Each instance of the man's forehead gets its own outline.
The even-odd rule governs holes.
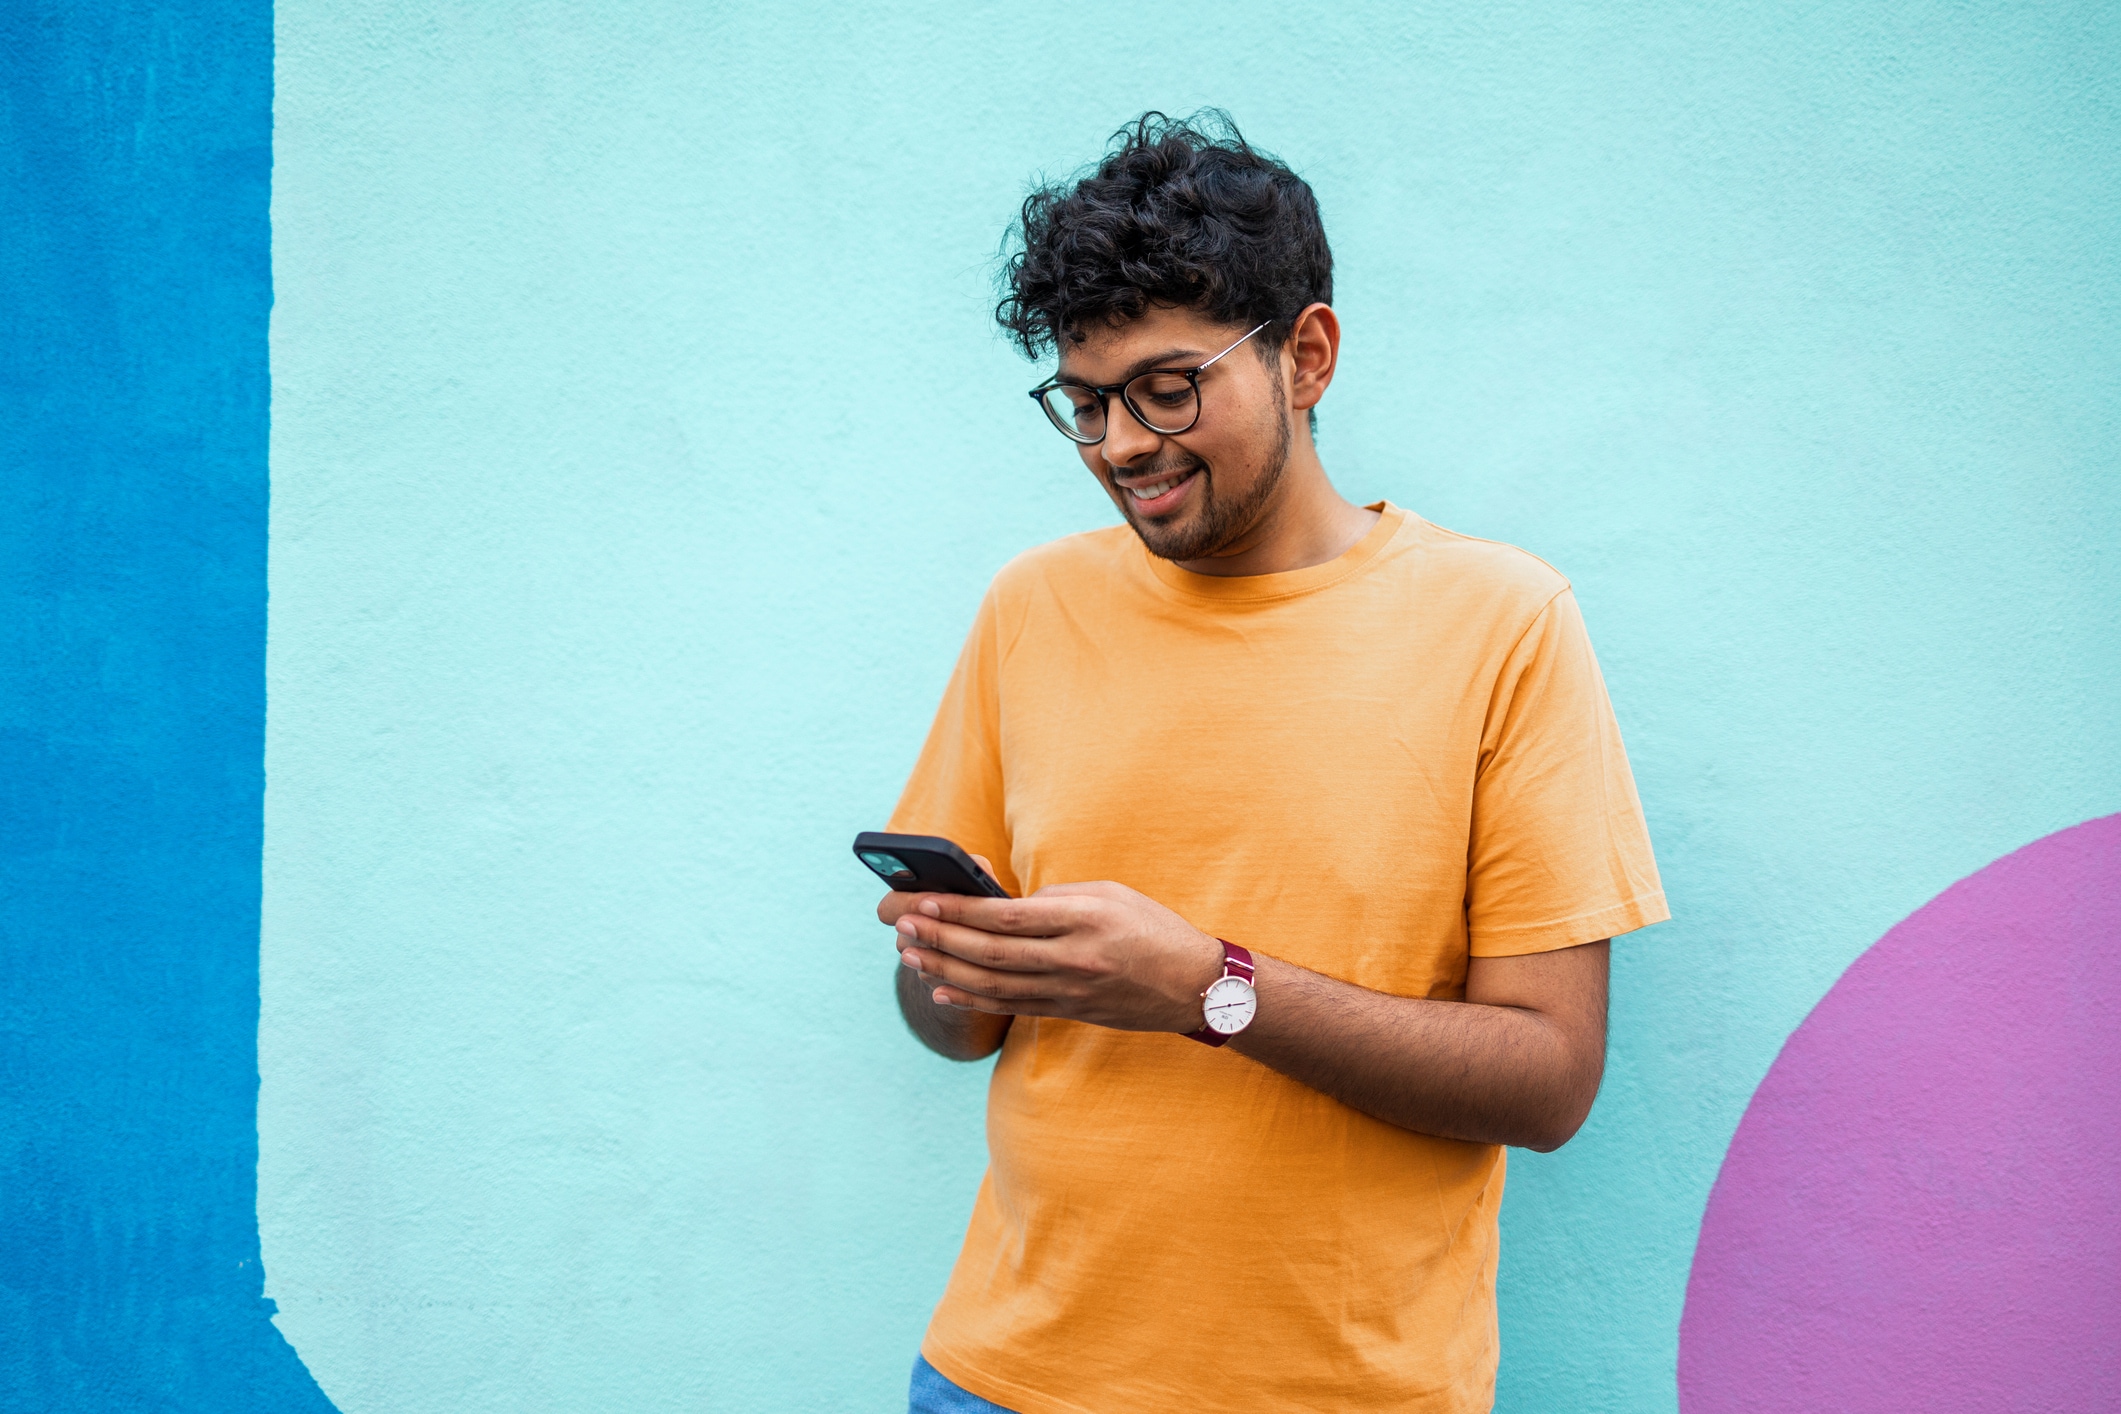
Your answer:
[[[1121,379],[1144,367],[1198,362],[1230,343],[1224,325],[1191,310],[1153,308],[1144,314],[1116,325],[1100,325],[1080,331],[1082,337],[1067,336],[1060,341],[1058,375],[1095,384]]]

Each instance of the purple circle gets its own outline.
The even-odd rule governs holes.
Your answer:
[[[2121,1408],[2121,814],[2053,834],[1960,881],[1888,933],[1855,962],[1789,1039],[1744,1114],[1711,1194],[1693,1264],[1680,1334],[1679,1390],[1685,1414],[2079,1411]]]

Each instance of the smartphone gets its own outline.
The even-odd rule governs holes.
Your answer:
[[[895,891],[944,893],[1001,898],[1009,897],[1008,892],[955,843],[942,837],[862,831],[852,845],[856,856]]]

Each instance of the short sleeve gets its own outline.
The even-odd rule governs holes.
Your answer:
[[[1023,892],[1013,872],[1005,814],[1000,742],[1001,614],[994,591],[989,589],[967,637],[923,747],[888,825],[891,831],[942,836],[991,861],[995,877],[1012,895]]]
[[[1476,956],[1507,956],[1566,948],[1624,933],[1669,918],[1637,794],[1607,693],[1574,596],[1565,589],[1547,603],[1511,650],[1496,681],[1483,730],[1473,801],[1466,905],[1470,953]]]

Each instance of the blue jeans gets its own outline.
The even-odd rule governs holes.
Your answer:
[[[909,1398],[909,1414],[1013,1414],[1007,1410],[967,1391],[945,1377],[922,1357],[917,1357],[912,1374]]]

